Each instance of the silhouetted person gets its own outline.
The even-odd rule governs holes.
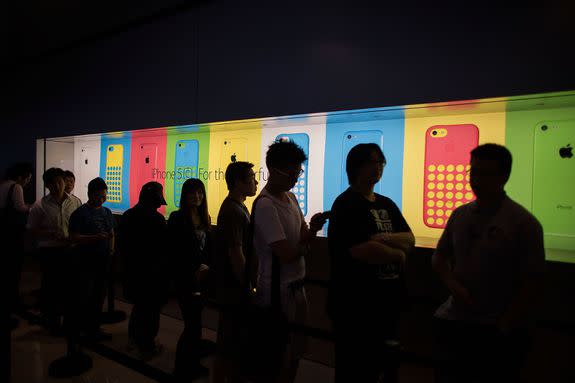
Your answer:
[[[225,177],[229,193],[219,210],[215,243],[216,285],[216,298],[220,306],[217,336],[217,351],[213,374],[213,383],[233,383],[242,382],[238,364],[239,353],[247,351],[238,348],[240,343],[238,339],[241,323],[238,319],[242,314],[249,287],[246,271],[246,259],[245,255],[251,247],[249,243],[252,239],[250,235],[250,214],[244,203],[247,197],[256,195],[258,182],[252,169],[254,165],[247,162],[234,162],[227,166]]]
[[[406,256],[414,244],[414,236],[396,204],[390,199],[374,192],[374,187],[381,179],[386,162],[386,158],[377,144],[359,144],[351,149],[346,159],[346,170],[350,187],[335,200],[331,212],[328,233],[328,242],[332,268],[329,295],[329,311],[334,324],[336,359],[335,364],[335,382],[377,382],[383,370],[386,383],[396,381],[398,364],[394,354],[385,351],[392,349],[398,337],[398,329],[400,309],[405,297],[404,267]]]
[[[6,179],[0,185],[0,239],[3,246],[3,250],[5,262],[3,267],[5,277],[1,279],[7,282],[7,302],[3,304],[12,311],[16,311],[20,303],[20,299],[19,288],[24,249],[24,239],[27,217],[31,207],[25,203],[23,190],[30,182],[32,175],[32,168],[29,164],[23,163],[18,163],[9,168],[6,175]]]
[[[64,302],[63,298],[67,292],[66,277],[69,264],[70,246],[68,226],[70,215],[81,205],[77,199],[73,199],[65,192],[64,171],[58,168],[50,168],[43,173],[44,186],[49,190],[49,194],[39,200],[32,206],[28,219],[27,226],[36,242],[40,253],[42,269],[41,305],[47,326],[54,334],[59,331]]]
[[[279,303],[289,322],[304,324],[307,314],[307,300],[304,286],[305,270],[305,259],[310,241],[314,238],[325,222],[325,216],[319,213],[312,217],[308,228],[296,197],[291,191],[303,171],[302,166],[307,157],[302,149],[294,143],[278,141],[269,146],[266,156],[266,164],[269,170],[268,182],[254,203],[253,210],[254,224],[254,248],[258,261],[257,289],[255,303],[262,306],[272,305],[272,271],[274,260],[279,262]],[[277,381],[282,382],[294,382],[300,360],[306,348],[305,336],[291,332],[284,358],[284,362]]]
[[[107,337],[100,330],[100,322],[105,295],[107,265],[114,248],[114,230],[115,222],[111,211],[106,207],[102,206],[107,197],[107,186],[104,180],[98,177],[90,181],[88,185],[88,201],[71,214],[69,228],[71,240],[75,243],[75,261],[77,272],[81,277],[79,281],[85,289],[82,298],[84,313],[82,317],[82,328],[89,339],[94,340]]]
[[[133,302],[133,306],[129,322],[129,331],[130,343],[137,348],[140,358],[148,359],[156,355],[161,351],[161,347],[155,343],[155,339],[159,330],[160,314],[161,308],[167,299],[168,283],[166,252],[167,247],[167,227],[165,219],[157,210],[161,205],[166,205],[161,184],[154,182],[148,182],[141,189],[138,203],[123,214],[118,231],[118,242],[121,253],[125,261],[127,296]]]
[[[504,187],[511,173],[512,158],[510,153],[505,147],[494,144],[484,144],[471,151],[470,183],[477,199],[456,209],[451,215],[433,256],[433,267],[452,295],[435,313],[437,330],[435,354],[437,358],[436,381],[440,383],[449,382],[519,382],[521,369],[527,351],[530,311],[540,288],[545,259],[542,227],[535,217],[505,194]]]
[[[80,198],[74,195],[73,192],[75,185],[75,176],[73,172],[68,170],[64,170],[65,177],[64,175],[65,187],[65,191],[71,198],[76,199],[81,203],[82,203]]]
[[[208,214],[208,209],[204,184],[198,179],[192,178],[185,181],[182,186],[179,210],[171,213],[168,222],[169,240],[171,244],[171,274],[174,278],[177,296],[184,322],[184,329],[178,341],[176,355],[174,374],[178,381],[187,382],[199,376],[208,374],[209,370],[200,364],[203,299],[201,292],[201,285],[209,269],[207,265],[208,258],[210,218]]]

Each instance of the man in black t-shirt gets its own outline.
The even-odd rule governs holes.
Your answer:
[[[391,199],[374,193],[373,189],[381,177],[386,161],[381,149],[375,144],[359,144],[348,153],[346,166],[350,187],[336,199],[332,208],[328,233],[329,250],[332,263],[332,273],[329,296],[329,311],[334,323],[336,346],[336,382],[376,382],[383,366],[386,382],[396,380],[397,364],[386,350],[390,350],[396,342],[400,307],[405,293],[403,273],[406,255],[414,245],[414,236],[399,209]]]
[[[77,287],[82,295],[77,298],[84,304],[82,315],[84,329],[92,340],[106,338],[106,334],[100,331],[100,320],[105,297],[106,275],[109,260],[114,248],[114,230],[115,222],[111,210],[106,207],[102,206],[107,197],[107,186],[103,178],[97,177],[88,183],[88,201],[73,212],[70,218],[69,225],[70,238],[76,245],[75,249],[74,266],[78,280]]]
[[[221,205],[217,220],[216,245],[216,258],[217,300],[221,307],[218,328],[218,349],[214,369],[213,382],[237,382],[241,381],[236,361],[239,350],[235,349],[239,343],[238,339],[239,323],[237,314],[246,295],[249,283],[246,279],[246,256],[251,238],[249,229],[250,215],[248,210],[244,203],[246,197],[253,197],[257,191],[257,183],[253,169],[253,164],[245,162],[234,162],[227,167],[225,175],[226,182],[230,193]]]

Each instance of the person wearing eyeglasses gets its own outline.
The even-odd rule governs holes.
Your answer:
[[[308,245],[325,223],[327,216],[320,212],[311,217],[309,228],[306,223],[298,202],[294,194],[290,192],[297,182],[302,171],[302,164],[306,161],[307,157],[301,147],[292,142],[276,141],[269,148],[266,155],[266,162],[269,172],[269,179],[254,204],[253,210],[254,224],[254,248],[258,263],[255,303],[266,307],[272,304],[272,256],[279,260],[280,270],[279,293],[281,307],[289,322],[304,323],[307,312],[307,300],[303,282],[306,271],[306,250]],[[282,382],[294,382],[300,358],[305,350],[305,336],[290,334],[289,345],[286,351],[282,370],[278,380]]]
[[[331,276],[328,303],[328,312],[333,322],[335,338],[335,382],[377,382],[382,371],[386,382],[397,382],[398,361],[397,357],[399,314],[406,295],[404,272],[406,257],[413,247],[415,240],[410,228],[397,205],[390,198],[374,193],[374,187],[381,179],[386,163],[386,159],[380,147],[374,143],[356,145],[350,151],[346,160],[346,170],[350,187],[337,198],[332,206],[328,231],[328,245],[331,262]]]

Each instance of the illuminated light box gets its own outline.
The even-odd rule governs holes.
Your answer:
[[[329,210],[336,197],[348,187],[345,165],[346,155],[355,144],[372,142],[378,144],[386,155],[387,163],[381,180],[374,191],[389,197],[399,206],[415,234],[417,246],[434,248],[453,209],[475,199],[469,183],[469,151],[477,145],[490,142],[507,145],[513,155],[513,170],[506,188],[508,195],[533,213],[543,225],[548,260],[575,262],[575,159],[572,154],[575,143],[575,91],[522,96],[367,109],[156,128],[122,132],[39,139],[37,143],[37,198],[44,195],[41,179],[43,170],[55,166],[74,171],[76,178],[75,194],[86,202],[87,183],[98,175],[105,179],[109,187],[106,205],[115,213],[120,214],[136,203],[141,186],[150,180],[163,184],[167,206],[159,211],[167,216],[179,207],[181,186],[186,179],[199,178],[206,186],[209,211],[214,224],[221,203],[228,192],[224,176],[227,165],[234,161],[248,161],[253,163],[260,190],[265,185],[269,172],[265,165],[266,148],[275,140],[292,141],[302,147],[309,159],[303,164],[304,171],[292,190],[307,221],[316,212]],[[245,202],[250,209],[253,197]]]

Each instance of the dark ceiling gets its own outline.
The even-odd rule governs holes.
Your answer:
[[[209,1],[175,0],[120,0],[114,1],[104,0],[100,1],[86,0],[59,0],[53,1],[32,0],[14,2],[2,7],[1,40],[1,55],[4,61],[18,60],[53,54],[73,48],[94,40],[119,33],[138,25],[148,23],[171,14],[188,10],[206,3]]]
[[[192,10],[201,6],[225,3],[224,0],[64,0],[48,1],[42,0],[14,1],[0,8],[3,17],[0,26],[0,54],[5,63],[16,62],[32,58],[55,54],[81,46],[88,42],[112,36],[137,26],[177,13]],[[314,9],[323,15],[326,10],[338,8],[343,12],[347,9],[377,7],[380,12],[396,14],[401,19],[424,22],[413,24],[414,32],[427,34],[435,30],[449,32],[449,26],[462,20],[462,15],[479,29],[492,27],[498,30],[502,25],[515,26],[515,31],[505,31],[518,41],[538,36],[543,39],[552,36],[573,36],[572,20],[575,15],[575,3],[568,0],[549,0],[530,6],[526,3],[519,7],[503,4],[492,5],[487,2],[477,2],[473,4],[461,3],[455,6],[434,2],[408,2],[390,5],[380,2],[368,2],[361,0],[346,2],[316,0],[305,1],[292,0],[285,2],[262,1],[260,5],[272,11],[270,17],[274,17],[273,7],[283,13],[288,6],[297,12],[309,12]],[[231,7],[257,7],[258,0],[244,2],[230,1]],[[405,19],[406,14],[415,16]]]

